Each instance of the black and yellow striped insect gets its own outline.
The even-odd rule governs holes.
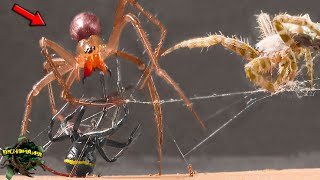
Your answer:
[[[49,139],[53,142],[62,141],[66,139],[71,139],[72,144],[67,153],[64,162],[66,164],[66,168],[70,176],[84,177],[91,173],[96,165],[96,161],[95,150],[97,150],[103,159],[109,162],[113,162],[117,160],[124,152],[134,140],[138,137],[137,131],[141,125],[136,126],[129,137],[127,142],[120,142],[109,139],[108,137],[115,133],[127,120],[128,110],[124,106],[124,116],[109,128],[102,130],[98,131],[94,131],[83,133],[79,131],[79,127],[86,108],[85,106],[80,106],[74,111],[72,113],[65,117],[64,121],[62,122],[66,128],[67,132],[64,136],[53,137],[52,130],[55,120],[56,115],[52,119],[49,128],[49,133],[48,131]],[[105,153],[102,147],[105,145],[121,149],[113,158],[109,158]],[[72,119],[75,115],[75,121],[72,126],[68,121]]]

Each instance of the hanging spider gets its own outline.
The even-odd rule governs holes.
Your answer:
[[[50,102],[53,114],[57,114],[57,110],[54,99],[51,86],[52,81],[57,80],[62,89],[61,95],[62,99],[75,105],[92,106],[103,106],[103,107],[123,104],[126,101],[122,99],[115,99],[111,102],[91,102],[87,101],[83,98],[76,98],[71,94],[70,89],[75,79],[80,80],[80,69],[83,69],[83,73],[84,78],[90,76],[92,71],[96,69],[108,74],[106,65],[104,61],[108,59],[112,56],[117,56],[122,58],[128,60],[138,66],[145,76],[145,79],[140,87],[143,88],[145,83],[147,84],[154,108],[157,127],[159,168],[159,174],[161,174],[161,147],[163,139],[162,114],[159,96],[152,77],[150,75],[154,67],[156,73],[175,89],[197,121],[204,127],[202,122],[194,111],[191,103],[180,88],[168,74],[158,66],[157,60],[159,56],[166,34],[166,30],[162,23],[150,13],[142,8],[142,6],[134,0],[119,0],[116,10],[113,29],[108,42],[105,44],[100,36],[101,28],[100,21],[94,14],[87,12],[81,13],[76,16],[71,23],[70,28],[70,32],[72,39],[78,41],[77,52],[75,56],[56,43],[46,38],[40,39],[40,46],[45,57],[44,67],[47,73],[41,80],[34,85],[27,97],[25,113],[22,122],[21,135],[25,135],[27,131],[32,104],[32,99],[46,86],[48,85]],[[150,66],[147,70],[145,65],[140,59],[133,55],[118,49],[120,36],[124,28],[129,23],[135,29],[143,45],[147,52],[151,62]],[[125,14],[125,9],[128,5],[132,5],[161,30],[160,40],[156,48],[153,50],[145,32],[140,23],[139,19],[132,13]],[[52,58],[47,49],[51,50],[62,58]],[[65,74],[69,74],[66,80],[62,79]],[[61,122],[64,118],[59,116],[58,118]]]
[[[132,131],[129,137],[127,142],[118,142],[107,138],[112,135],[127,121],[128,117],[128,109],[124,106],[123,108],[124,112],[124,116],[114,124],[113,123],[111,128],[98,131],[82,132],[79,129],[82,118],[85,112],[86,108],[85,106],[80,106],[74,111],[65,117],[61,125],[65,130],[66,135],[55,137],[53,136],[52,131],[53,126],[56,121],[57,114],[52,118],[49,127],[48,135],[51,142],[62,141],[69,138],[71,140],[72,144],[67,153],[64,163],[66,164],[66,168],[70,176],[84,177],[92,172],[95,166],[96,166],[95,161],[96,162],[95,150],[97,150],[103,159],[104,159],[108,162],[115,162],[125,151],[134,140],[138,137],[137,132],[140,126],[140,124]],[[105,145],[122,149],[112,158],[109,158],[101,147]],[[69,121],[74,118],[75,116],[75,121],[71,128]],[[94,130],[97,124],[93,123],[93,128]]]
[[[291,16],[287,14],[281,14],[274,17],[271,22],[270,17],[267,13],[261,13],[257,18],[262,38],[256,45],[256,49],[252,47],[247,43],[236,38],[229,38],[222,35],[211,35],[208,37],[191,39],[186,41],[181,42],[165,51],[161,56],[165,56],[173,51],[184,47],[193,48],[202,48],[212,46],[219,43],[226,48],[245,58],[248,62],[245,66],[245,72],[248,79],[258,86],[272,93],[277,92],[281,86],[285,85],[288,81],[292,81],[297,76],[298,72],[297,60],[303,56],[308,70],[308,76],[310,80],[310,86],[313,87],[313,64],[312,51],[318,54],[320,47],[320,25],[311,21],[308,14],[301,16]],[[278,74],[277,78],[272,78],[272,73],[273,69],[278,69]]]

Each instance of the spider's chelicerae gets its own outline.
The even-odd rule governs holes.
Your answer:
[[[298,72],[297,60],[304,58],[308,72],[311,87],[313,87],[313,60],[312,53],[317,53],[320,49],[320,24],[312,22],[308,14],[301,16],[292,16],[288,14],[280,14],[275,16],[271,22],[270,15],[262,13],[257,16],[257,20],[261,34],[261,39],[254,48],[245,42],[236,38],[231,38],[216,34],[201,38],[195,38],[181,42],[170,48],[161,55],[163,56],[168,54],[173,51],[184,47],[193,48],[201,48],[208,47],[219,44],[245,58],[248,62],[245,66],[245,72],[249,80],[255,84],[272,93],[277,92],[281,86],[292,80],[297,76]],[[278,75],[275,79],[271,73],[276,69],[278,70]]]

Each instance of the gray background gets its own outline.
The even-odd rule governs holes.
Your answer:
[[[254,170],[259,169],[304,168],[320,168],[319,117],[320,95],[316,93],[313,97],[297,98],[294,93],[284,93],[256,104],[219,133],[186,157],[196,170],[202,172]],[[101,18],[103,29],[103,37],[107,40],[111,31],[116,0],[64,0],[38,1],[34,0],[22,1],[13,1],[1,0],[0,5],[0,56],[0,101],[1,120],[0,131],[0,148],[14,143],[19,133],[26,95],[35,83],[43,76],[42,65],[43,60],[37,41],[43,36],[55,41],[74,53],[76,43],[69,38],[69,24],[74,15],[83,11],[92,11]],[[175,0],[147,1],[139,1],[146,9],[157,15],[169,31],[164,47],[167,48],[180,41],[220,31],[227,35],[237,34],[249,38],[249,43],[254,44],[258,36],[254,15],[262,10],[271,14],[286,12],[294,15],[308,13],[313,21],[320,21],[319,4],[316,0],[303,1],[285,0],[281,1],[273,0],[266,1],[232,0],[217,1],[207,0]],[[256,88],[246,79],[243,69],[245,60],[219,46],[201,52],[197,49],[191,51],[184,49],[161,59],[161,65],[180,86],[189,97],[221,93],[252,90]],[[179,103],[167,104],[163,106],[165,123],[167,127],[163,149],[164,173],[185,173],[185,165],[169,134],[173,136],[185,153],[244,107],[244,101],[239,98],[226,97],[212,100],[194,101],[194,107],[207,126],[207,130],[203,131],[183,105]],[[120,160],[112,164],[100,161],[95,171],[96,174],[141,174],[157,172],[157,160],[155,138],[155,129],[152,106],[131,104],[130,122],[116,134],[116,138],[125,139],[137,122],[142,124],[142,135]],[[36,134],[47,127],[51,116],[48,104],[46,88],[35,100],[31,118],[33,121],[30,129],[32,133]],[[57,170],[64,171],[63,159],[70,142],[55,143],[45,155],[47,164]],[[15,2],[33,12],[40,11],[47,24],[47,27],[28,27],[29,22],[10,11]],[[141,56],[143,49],[131,27],[127,27],[122,37],[121,46],[130,52]],[[161,99],[177,98],[176,93],[162,80],[155,76]],[[125,66],[124,81],[129,84],[137,81],[140,73],[131,65]],[[150,35],[151,43],[156,44],[158,40],[158,30],[141,17],[144,26]],[[239,99],[241,101],[214,118],[208,118],[218,110]],[[148,100],[147,91],[137,93],[139,98]],[[47,137],[43,134],[39,143],[44,143]],[[317,69],[314,76],[318,77]]]

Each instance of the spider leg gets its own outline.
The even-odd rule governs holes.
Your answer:
[[[249,61],[257,57],[258,57],[259,53],[252,47],[248,44],[240,40],[239,39],[226,37],[222,35],[211,35],[207,37],[206,37],[190,39],[179,43],[170,48],[163,53],[162,56],[164,56],[172,52],[181,48],[186,48],[186,47],[190,49],[197,48],[202,48],[209,47],[214,45],[219,44],[243,57]]]
[[[77,114],[79,114],[73,127],[73,131],[76,131],[76,135],[77,133],[77,132],[80,122],[78,122],[76,121],[81,121],[82,116],[83,118],[83,113],[85,112],[80,112],[85,110],[83,106],[81,106],[79,107],[67,116],[66,116],[62,122],[66,124],[69,120],[70,120]],[[57,115],[54,115],[50,122],[48,134],[50,141],[54,142],[61,141],[65,140],[66,139],[71,137],[68,135],[66,135],[58,137],[53,137],[52,132],[52,130],[55,120],[56,122],[55,117],[59,114],[55,114]],[[79,125],[76,127],[75,127],[77,123]],[[74,135],[74,132],[73,133]]]
[[[23,118],[22,123],[21,131],[21,135],[25,135],[27,131],[29,120],[30,115],[32,106],[32,101],[33,97],[37,96],[42,89],[51,82],[56,79],[55,75],[53,72],[49,72],[51,73],[46,74],[43,78],[34,85],[32,89],[29,93],[27,97],[26,103],[26,107]],[[57,68],[57,71],[62,74],[69,72],[72,68],[73,67],[65,65],[67,66],[64,66]]]
[[[165,40],[167,31],[164,25],[156,18],[149,12],[143,9],[141,5],[135,0],[131,0],[132,5],[135,7],[145,16],[154,24],[159,27],[161,33],[160,38],[160,40],[157,47],[155,48],[154,53],[155,57],[157,58],[156,61],[157,63],[160,53],[160,51]],[[150,77],[152,70],[153,72],[154,67],[153,63],[152,65],[151,63],[147,69],[149,70],[146,72],[145,79],[147,79]],[[144,82],[141,87],[144,87],[145,83],[146,82]]]
[[[178,94],[183,100],[190,112],[191,112],[202,127],[205,128],[204,124],[202,122],[198,116],[194,111],[191,103],[180,88],[170,76],[163,70],[157,65],[156,58],[153,53],[151,47],[151,45],[147,37],[146,36],[145,32],[141,26],[139,21],[136,16],[135,16],[132,14],[127,14],[125,17],[126,21],[130,22],[136,30],[139,35],[141,40],[145,47],[148,52],[150,58],[153,64],[154,64],[155,70],[158,76],[165,80],[165,81],[175,89]],[[143,80],[146,82],[147,80],[148,79]]]
[[[155,49],[154,53],[156,57],[158,57],[163,44],[166,37],[167,30],[166,29],[164,25],[153,15],[149,12],[144,9],[136,0],[129,0],[130,3],[135,7],[145,16],[154,24],[159,27],[161,33],[160,38],[160,40],[157,47]]]
[[[117,148],[123,148],[127,146],[128,144],[128,142],[120,142],[109,139],[108,138],[105,142],[105,145]]]
[[[121,151],[115,156],[111,159],[105,154],[101,146],[100,145],[96,145],[96,148],[103,159],[104,159],[108,162],[114,162],[118,159],[117,158],[121,156],[122,154],[119,155],[119,154]]]
[[[290,64],[289,67],[289,71],[288,80],[290,81],[294,79],[296,77],[298,69],[297,61],[295,55],[292,51],[293,50],[290,50],[288,56],[287,56],[289,60]]]
[[[289,76],[291,75],[291,69],[290,64],[291,64],[290,60],[288,61],[286,61],[280,64],[279,65],[279,74],[277,80],[276,79],[275,83],[277,86],[277,87],[282,84],[283,84],[289,80]]]
[[[74,67],[76,65],[76,61],[74,56],[73,55],[58,44],[46,38],[42,37],[39,42],[41,48],[49,48],[53,50],[55,52],[67,62],[70,66]]]
[[[277,89],[278,88],[276,84],[274,84],[269,80],[264,77],[263,74],[270,72],[271,72],[272,67],[271,66],[271,59],[267,57],[259,57],[255,59],[254,59],[247,64],[245,66],[245,71],[247,76],[249,80],[254,82],[257,85],[270,92],[275,92]]]
[[[89,136],[93,138],[96,137],[98,137],[110,135],[114,134],[118,128],[119,128],[128,120],[127,115],[128,117],[129,112],[125,106],[124,108],[124,116],[116,123],[110,128],[105,129],[105,130],[89,132],[87,133],[85,133],[81,136],[85,137]]]
[[[55,64],[60,66],[56,68],[54,68],[55,72],[51,72],[47,74],[47,75],[34,85],[32,90],[29,93],[27,97],[26,103],[26,107],[22,122],[21,135],[25,135],[26,134],[29,121],[29,117],[31,112],[32,102],[33,97],[38,95],[38,94],[43,88],[43,87],[47,85],[52,81],[56,79],[56,75],[57,73],[63,75],[71,71],[76,63],[74,58],[73,55],[65,50],[60,46],[52,41],[49,40],[43,37],[40,41],[40,46],[43,50],[47,47],[51,48],[53,50],[65,60],[68,63],[64,65],[59,64]],[[55,66],[53,61],[51,57],[50,56],[51,63],[50,67]],[[52,95],[52,91],[49,90],[49,96],[51,100]],[[46,64],[44,64],[44,68],[46,69]],[[52,100],[49,101],[52,102]]]
[[[314,86],[313,79],[314,81],[313,74],[313,59],[311,55],[311,53],[309,49],[306,49],[305,56],[306,66],[308,70],[308,75],[310,82],[310,87],[313,88]]]
[[[128,142],[124,143],[120,143],[115,141],[109,140],[104,141],[104,140],[96,145],[96,147],[100,155],[108,162],[114,162],[127,150],[129,146],[138,136],[135,136],[136,133],[140,126],[140,123],[132,132],[128,140]],[[119,148],[123,148],[111,159],[105,154],[101,146],[101,144],[111,145],[111,146]]]
[[[320,36],[320,30],[318,29],[316,24],[311,21],[309,17],[297,16],[291,16],[287,14],[282,14],[284,15],[279,15],[275,17],[274,17],[273,21],[274,27],[275,25],[276,30],[280,36],[283,41],[290,47],[292,47],[296,46],[296,45],[293,39],[288,31],[284,26],[283,24],[286,23],[288,23],[300,26],[304,26],[311,30],[312,31],[318,35],[316,36]]]
[[[50,104],[52,111],[52,115],[58,114],[57,113],[58,111],[56,107],[55,99],[54,97],[51,83],[48,83],[47,87],[48,87],[49,98]],[[59,67],[61,66],[65,66],[66,65],[66,61],[64,59],[60,58],[56,58],[52,59],[55,65]],[[46,62],[45,61],[43,65],[46,72],[47,73],[49,73],[50,69],[50,67],[48,63]],[[59,114],[57,118],[61,121],[63,121],[64,117],[61,117],[63,116]]]
[[[157,138],[158,136],[157,142],[158,150],[159,168],[159,174],[161,174],[162,170],[162,152],[163,134],[162,115],[162,111],[160,101],[160,99],[155,86],[152,76],[147,80],[147,84],[152,102],[154,109],[155,121],[157,128]],[[145,70],[146,67],[144,63],[138,58],[130,54],[120,51],[119,51],[115,54],[118,56],[128,60],[137,65],[139,69],[140,70],[145,74],[147,70]]]
[[[85,112],[86,108],[85,106],[80,106],[78,109],[78,115],[73,126],[73,130],[72,135],[73,137],[73,141],[77,140],[79,137],[78,131],[81,121],[82,118]]]
[[[120,142],[109,139],[104,139],[102,142],[102,144],[104,144],[108,146],[119,148],[124,148],[128,146],[136,139],[140,136],[140,134],[136,135],[137,132],[140,127],[140,123],[139,125],[135,127],[133,131],[131,133],[127,141],[128,142]]]

